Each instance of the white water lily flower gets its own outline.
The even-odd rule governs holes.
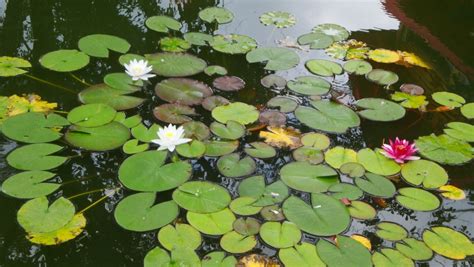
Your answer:
[[[150,77],[151,78],[156,76],[153,74],[149,74],[152,70],[152,66],[148,66],[148,61],[144,60],[139,61],[135,59],[134,59],[129,62],[129,64],[124,64],[126,70],[125,72],[135,81],[139,80],[143,80],[147,81]]]
[[[155,139],[150,141],[152,142],[159,145],[158,151],[159,150],[164,150],[168,149],[169,151],[173,152],[178,145],[190,142],[193,139],[184,138],[184,129],[181,125],[178,129],[175,125],[169,124],[169,125],[159,129],[157,133],[159,139]]]

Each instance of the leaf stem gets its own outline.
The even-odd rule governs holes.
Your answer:
[[[70,76],[79,82],[89,87],[92,85],[88,83],[82,79],[78,77],[72,73],[70,71],[70,74],[69,72]]]
[[[57,84],[50,82],[40,78],[34,76],[29,74],[24,74],[24,76],[25,76],[36,81],[52,86],[60,89],[67,92],[76,94],[77,92],[73,90]]]
[[[70,200],[81,196],[86,195],[93,193],[99,192],[104,190],[107,188],[99,188],[101,189],[96,189],[85,192],[80,193],[67,198],[68,199]]]
[[[83,213],[93,207],[109,197],[110,197],[117,192],[119,188],[115,188],[114,190],[111,190],[111,192],[107,193],[102,197],[89,205],[77,213],[79,213],[79,214]]]

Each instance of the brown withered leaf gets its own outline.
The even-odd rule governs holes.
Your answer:
[[[262,131],[259,133],[259,137],[264,138],[265,143],[278,148],[282,148],[286,147],[292,149],[298,148],[302,145],[300,138],[301,134],[298,130],[291,127],[282,127],[268,126],[267,129],[269,131]]]
[[[263,255],[253,254],[242,257],[236,265],[236,267],[279,267],[281,266],[276,260]]]

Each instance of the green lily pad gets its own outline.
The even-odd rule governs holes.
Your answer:
[[[400,171],[401,167],[394,161],[386,157],[380,153],[381,149],[375,149],[375,151],[369,148],[365,148],[358,151],[357,156],[357,161],[362,165],[363,165],[366,170],[373,173],[386,176],[396,174]]]
[[[202,214],[204,213],[197,213],[188,211],[186,217],[187,221],[195,228],[199,231],[205,234],[210,235],[222,235],[232,230],[233,228],[233,223],[236,219],[235,215],[227,208],[217,212]]]
[[[316,148],[312,147],[307,147],[303,146],[298,148],[292,152],[292,154],[293,158],[297,161],[301,161],[316,165],[324,161],[324,155],[322,151]]]
[[[201,72],[207,67],[207,63],[202,59],[192,55],[184,53],[168,53],[166,52],[162,53],[158,53],[145,56],[148,61],[153,68],[153,72],[161,76],[168,77],[180,77],[191,76],[197,74]]]
[[[382,198],[390,198],[395,194],[396,190],[395,185],[388,179],[382,176],[371,173],[365,173],[364,177],[359,177],[354,180],[356,185],[365,192],[374,196]]]
[[[221,238],[220,242],[220,246],[225,250],[230,253],[244,253],[251,250],[252,249],[257,245],[257,242],[255,236],[245,236],[233,231],[227,233]]]
[[[433,162],[425,160],[418,160],[414,161],[410,161],[402,166],[401,172],[403,179],[412,184],[417,186],[422,184],[424,188],[434,189],[446,184],[448,181],[448,175],[444,168]]]
[[[332,37],[325,34],[319,33],[308,33],[310,34],[305,34],[298,37],[297,42],[301,45],[309,45],[311,49],[323,49],[328,47],[332,44],[333,44],[334,40]]]
[[[154,16],[149,18],[145,21],[145,25],[150,29],[157,32],[168,33],[170,29],[171,30],[179,31],[182,26],[182,24],[178,21],[171,17],[165,16]]]
[[[185,183],[177,188],[173,193],[173,200],[181,207],[189,211],[200,213],[213,213],[222,210],[227,207],[231,200],[229,193],[224,187],[210,182],[200,181],[193,181]]]
[[[162,51],[169,52],[184,52],[191,48],[191,44],[187,41],[181,38],[173,37],[165,37],[160,40],[160,48]]]
[[[422,189],[416,188],[407,187],[405,188],[400,188],[398,191],[399,194],[396,197],[397,202],[401,205],[409,209],[417,211],[431,211],[437,209],[441,204],[439,199],[433,194],[429,192]]]
[[[204,98],[209,96],[213,93],[211,88],[205,84],[199,81],[185,78],[171,78],[163,80],[155,86],[155,91],[157,96],[166,101],[172,103],[176,103],[186,105],[196,105],[201,104]]]
[[[320,165],[312,165],[307,162],[293,162],[283,166],[280,172],[280,176],[282,181],[289,187],[299,191],[315,193],[326,192],[330,186],[334,184],[339,183],[338,175],[336,171],[328,166]]]
[[[377,211],[369,204],[365,202],[361,201],[351,201],[351,203],[348,207],[349,212],[351,216],[351,217],[362,220],[370,220],[375,218],[377,214]]]
[[[90,58],[86,53],[74,49],[72,50],[59,50],[47,53],[40,58],[39,61],[42,66],[48,69],[59,72],[70,72],[75,71],[81,69],[89,64]]]
[[[146,151],[129,157],[123,162],[119,169],[118,176],[124,186],[130,189],[138,191],[159,192],[169,190],[178,187],[190,178],[192,169],[191,165],[187,162],[181,161],[165,164],[165,161],[167,157],[167,151]]]
[[[193,45],[200,46],[204,46],[208,44],[213,38],[213,36],[209,34],[205,33],[197,32],[188,32],[183,34],[183,38],[191,44]]]
[[[208,127],[203,123],[199,121],[189,121],[191,122],[187,122],[182,125],[185,131],[185,137],[188,138],[202,141],[208,139],[210,135],[210,131]]]
[[[260,16],[259,21],[266,26],[272,25],[276,27],[277,28],[285,28],[293,26],[296,22],[296,18],[291,14],[287,12],[278,11],[275,11],[271,12],[267,12]]]
[[[340,172],[352,178],[362,177],[365,173],[365,168],[361,164],[354,162],[349,162],[342,164],[340,167]]]
[[[275,222],[267,222],[262,225],[260,231],[260,236],[264,242],[275,248],[287,248],[291,247],[295,245],[300,241],[302,234],[298,227],[292,222],[284,221],[283,223]]]
[[[56,183],[50,182],[44,182],[56,176],[55,174],[50,172],[44,171],[27,171],[16,174],[10,177],[4,181],[1,187],[2,192],[10,196],[17,198],[23,199],[27,199],[36,198],[48,195],[52,193],[58,189],[61,185]]]
[[[278,108],[280,112],[287,113],[293,112],[298,106],[298,104],[294,99],[287,97],[282,96],[278,96],[271,99],[267,102],[267,106],[271,108]]]
[[[466,100],[462,97],[456,94],[448,92],[436,92],[431,95],[434,101],[441,105],[446,106],[452,108],[457,108],[463,106],[466,102]]]
[[[174,201],[167,201],[155,205],[156,195],[155,193],[147,192],[138,193],[128,196],[119,202],[115,209],[114,215],[117,222],[123,228],[131,231],[142,232],[158,229],[172,222],[179,215],[179,209]]]
[[[107,74],[104,78],[104,83],[108,85],[110,87],[115,89],[124,91],[124,93],[133,93],[139,91],[140,89],[139,87],[143,86],[143,80],[133,81],[132,77],[131,77],[125,73],[109,73],[111,74]]]
[[[142,142],[147,143],[151,142],[151,140],[158,138],[157,133],[160,128],[159,124],[154,124],[148,128],[143,124],[141,123],[131,129],[131,132],[134,138],[135,138]]]
[[[323,261],[328,267],[351,266],[364,267],[368,267],[372,266],[371,255],[367,248],[357,241],[349,237],[343,236],[336,236],[337,241],[337,245],[332,244],[332,243],[321,238],[316,245],[318,254]]]
[[[209,23],[211,23],[215,21],[219,24],[223,24],[230,23],[233,19],[233,13],[227,9],[222,7],[207,7],[199,12],[198,17],[199,15],[199,18]]]
[[[260,80],[260,83],[266,88],[270,88],[281,89],[285,88],[285,87],[287,83],[286,79],[278,75],[274,74],[270,74],[265,76]]]
[[[334,133],[343,133],[352,127],[356,127],[360,125],[360,119],[354,111],[345,106],[328,101],[322,100],[317,101],[311,101],[311,104],[314,108],[300,106],[295,111],[295,116],[299,121],[313,129]]]
[[[331,61],[320,59],[310,59],[312,60],[308,60],[305,64],[306,67],[311,73],[322,76],[331,77],[335,75],[338,75],[343,73],[343,68],[337,63]]]
[[[331,88],[331,84],[325,80],[321,78],[312,76],[301,76],[294,79],[296,80],[289,81],[287,85],[289,89],[297,93],[305,95],[323,95],[329,92],[330,88]]]
[[[359,111],[358,110],[358,114],[364,118],[375,121],[381,121],[385,122],[390,121],[395,121],[400,119],[404,117],[406,112],[404,108],[398,104],[394,102],[385,99],[375,98],[365,98],[357,101],[356,106],[365,110]]]
[[[257,48],[253,50],[246,54],[246,58],[249,63],[266,62],[264,69],[269,70],[277,71],[288,70],[294,67],[298,64],[300,60],[298,54],[292,50],[287,48],[279,47],[265,47],[261,48]]]
[[[311,206],[299,198],[291,195],[283,204],[283,211],[286,218],[291,222],[295,223],[302,231],[319,236],[330,236],[343,232],[350,224],[350,216],[347,208],[338,200],[330,196],[323,194],[317,193],[311,195]]]
[[[360,198],[364,195],[363,194],[362,190],[358,188],[358,187],[348,183],[340,183],[332,185],[328,188],[328,191],[332,197],[336,198],[337,199],[342,199],[355,200]]]
[[[147,253],[144,259],[144,267],[168,266],[172,267],[185,266],[200,266],[200,260],[195,251],[187,248],[177,248],[171,251],[171,258],[165,250],[159,247],[156,247]]]
[[[409,258],[403,255],[403,254],[396,250],[387,248],[383,248],[379,252],[375,252],[372,256],[372,260],[375,266],[394,267],[403,266],[410,267],[414,267],[415,265],[413,261]]]
[[[98,103],[96,104],[88,104],[79,106],[71,110],[68,114],[67,118],[71,123],[79,126],[88,127],[95,127],[99,126],[104,125],[114,120],[116,112],[113,108],[107,105]]]
[[[461,107],[461,111],[462,115],[468,119],[473,119],[474,117],[474,103],[469,103],[467,104],[466,104]]]
[[[402,240],[403,241],[395,244],[397,250],[409,258],[419,261],[428,260],[432,258],[433,256],[433,251],[422,241],[412,238],[406,238]]]
[[[117,120],[117,116],[116,117],[114,120],[119,122],[121,123],[128,128],[131,129],[135,127],[141,123],[142,119],[142,117],[141,116],[137,114],[126,118],[122,121]],[[125,114],[124,112],[117,112],[117,115],[120,113]]]
[[[126,95],[131,92],[110,87],[105,84],[98,84],[90,87],[84,90],[79,93],[79,99],[82,103],[86,104],[90,104],[99,103],[105,104],[117,110],[124,110],[134,108],[142,104],[145,99],[137,97]]]
[[[181,124],[192,121],[192,118],[188,116],[197,115],[194,109],[188,106],[183,105],[179,104],[164,104],[155,108],[153,111],[154,116],[161,121],[168,123],[175,124]]]
[[[427,100],[426,102],[426,96],[420,95],[412,95],[407,93],[401,92],[395,92],[395,93],[391,95],[391,99],[398,102],[401,102],[400,105],[406,108],[418,109],[424,107],[429,104]]]
[[[233,229],[240,234],[244,235],[245,236],[249,236],[258,234],[260,230],[260,223],[257,219],[250,217],[244,218],[242,217],[234,221],[233,225]]]
[[[471,241],[466,235],[462,233],[446,227],[438,226],[440,227],[433,227],[424,231],[423,234],[423,240],[427,246],[435,252],[445,257],[456,260],[460,260],[464,259],[468,256],[474,255],[474,245]]]
[[[443,130],[448,135],[456,139],[457,139],[468,142],[474,142],[474,125],[469,124],[460,122],[450,122],[445,126],[450,127]]]
[[[237,259],[233,256],[226,256],[225,252],[219,251],[215,251],[210,253],[209,253],[204,256],[201,262],[201,266],[204,267],[234,267],[237,263]]]
[[[102,34],[93,34],[84,37],[79,40],[78,45],[79,49],[90,56],[96,57],[105,58],[109,57],[109,50],[117,52],[123,54],[128,52],[131,46],[129,42],[122,38],[110,35]]]
[[[253,142],[248,144],[252,147],[248,147],[244,148],[245,153],[246,153],[252,157],[257,158],[265,159],[275,157],[276,155],[276,150],[271,146],[263,142]]]
[[[348,30],[343,27],[339,25],[335,24],[325,23],[327,24],[322,24],[318,25],[312,29],[313,34],[314,33],[319,33],[327,35],[331,37],[336,41],[340,41],[344,40],[348,38],[350,34]]]
[[[71,221],[75,213],[75,208],[72,202],[62,196],[56,200],[50,205],[48,200],[45,196],[32,199],[23,204],[18,211],[17,216],[18,222],[26,232],[33,233],[45,233],[54,231],[64,226]]]
[[[210,66],[209,66],[204,69],[204,73],[209,76],[218,75],[227,75],[228,72],[227,69],[221,66],[216,65],[212,65]]]
[[[280,259],[285,266],[314,267],[324,267],[326,266],[322,261],[317,252],[316,247],[312,244],[305,242],[300,243],[302,244],[298,244],[293,247],[289,248],[280,249],[278,255]]]
[[[130,131],[123,124],[116,122],[113,122],[97,127],[91,127],[71,126],[65,134],[65,139],[70,145],[88,150],[97,151],[106,151],[115,149],[121,147],[130,137]]]
[[[225,125],[220,123],[216,122],[211,123],[210,128],[211,131],[216,135],[224,139],[233,140],[239,139],[240,138],[245,135],[246,131],[246,130],[245,126],[244,126],[238,122],[230,120],[228,120]]]
[[[360,60],[354,59],[356,60],[350,60],[346,62],[343,66],[343,68],[346,72],[350,74],[361,75],[365,75],[371,71],[372,71],[372,67],[370,63],[364,60]]]
[[[277,181],[267,186],[265,183],[265,180],[263,176],[255,176],[244,179],[239,185],[238,190],[240,197],[251,197],[257,200],[251,205],[255,206],[266,206],[276,204],[281,202],[289,196],[288,188],[285,184],[280,181]]]
[[[177,248],[187,248],[193,250],[197,249],[200,245],[202,241],[200,233],[196,229],[189,225],[181,223],[177,223],[174,228],[172,225],[167,225],[160,229],[158,233],[158,239],[161,245],[168,250],[171,251]]]
[[[389,222],[381,222],[377,224],[377,230],[375,233],[377,236],[383,239],[390,241],[398,241],[404,239],[408,236],[408,234],[407,230],[403,227],[395,223]]]
[[[453,138],[447,135],[441,135],[437,136],[433,134],[427,136],[422,136],[415,140],[416,147],[418,148],[420,154],[424,157],[442,164],[457,165],[469,162],[473,157],[473,149],[469,143],[459,140]],[[4,123],[3,129],[5,129],[5,125]]]
[[[303,134],[301,137],[301,143],[305,146],[312,147],[320,150],[324,150],[328,148],[329,147],[331,143],[330,139],[326,135],[319,133],[310,132],[310,133]]]
[[[357,152],[351,149],[342,147],[343,146],[336,146],[326,151],[324,156],[327,164],[334,168],[339,169],[343,164],[351,162],[357,162]]]
[[[218,106],[212,110],[212,117],[218,121],[222,123],[226,123],[229,121],[235,121],[240,123],[244,125],[250,124],[256,121],[259,117],[259,113],[257,109],[253,106],[240,102],[236,102],[223,106]]]
[[[197,140],[193,140],[191,143],[187,143],[179,145],[176,148],[177,153],[182,156],[188,158],[199,158],[203,156],[206,150],[206,145],[202,142]]]
[[[263,207],[253,206],[253,203],[257,202],[256,201],[256,199],[251,197],[247,197],[243,196],[245,197],[239,197],[233,200],[232,201],[229,206],[233,213],[238,214],[236,215],[247,216],[254,215],[258,213],[259,213],[262,208]]]
[[[122,55],[119,58],[119,63],[122,65],[128,64],[130,61],[135,60],[139,61],[141,60],[145,60],[145,57],[141,55],[133,54],[130,53]]]
[[[135,139],[130,139],[132,140],[128,140],[122,147],[122,150],[127,154],[134,154],[138,153],[143,152],[149,149],[149,144],[145,143],[143,144],[139,144],[139,140]]]
[[[218,35],[214,36],[212,40],[209,43],[213,49],[220,52],[228,54],[244,54],[252,50],[257,47],[257,42],[249,36],[237,34],[230,34],[226,35]]]
[[[22,170],[47,170],[55,168],[63,164],[67,159],[67,157],[57,156],[52,156],[51,154],[61,151],[63,147],[53,144],[44,143],[40,144],[33,144],[20,147],[13,151],[8,155],[6,159],[9,165],[17,169]]]
[[[371,81],[380,85],[389,86],[398,82],[399,78],[397,74],[393,72],[384,70],[382,69],[373,69],[373,70],[366,74],[366,78],[370,81]]]
[[[229,154],[221,157],[217,162],[217,167],[220,173],[225,176],[233,178],[240,177],[252,174],[256,168],[256,163],[252,158],[247,156],[241,159],[239,153],[232,153],[234,154]]]
[[[30,112],[25,113],[10,117],[3,121],[2,128],[2,133],[7,137],[16,141],[27,143],[42,143],[51,142],[61,138],[62,134],[54,129],[69,125],[69,123],[64,117],[54,114],[46,115],[42,113]]]
[[[230,104],[230,101],[227,99],[221,96],[215,95],[208,97],[203,100],[202,105],[203,108],[209,111],[212,111],[215,107],[222,106],[229,104]]]
[[[0,58],[0,77],[10,77],[20,75],[28,72],[23,68],[29,68],[32,66],[31,63],[26,60],[20,58],[3,56],[1,57]]]
[[[207,141],[209,142],[205,142],[206,148],[205,156],[216,157],[221,156],[229,154],[233,152],[238,148],[239,142],[237,141]]]

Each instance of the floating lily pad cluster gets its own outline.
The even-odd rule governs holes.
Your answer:
[[[30,110],[7,117],[2,123],[2,133],[8,138],[23,144],[11,152],[5,161],[20,172],[3,181],[1,189],[6,195],[27,200],[18,211],[17,219],[31,242],[49,245],[65,242],[80,235],[86,225],[84,214],[68,198],[51,196],[62,187],[54,171],[70,159],[55,142],[62,140],[74,148],[98,152],[121,149],[126,155],[118,170],[118,179],[124,188],[125,196],[115,207],[114,217],[118,225],[131,232],[157,232],[157,246],[145,255],[144,266],[236,266],[236,254],[251,252],[260,244],[273,248],[284,266],[391,266],[395,263],[414,267],[414,261],[429,260],[436,253],[455,260],[474,255],[474,244],[462,233],[441,225],[424,229],[421,240],[411,236],[402,226],[387,221],[376,224],[375,235],[394,246],[371,252],[363,236],[353,238],[343,235],[354,220],[371,220],[377,217],[377,211],[368,199],[395,199],[394,204],[418,212],[430,212],[440,207],[445,199],[463,199],[463,191],[449,184],[449,176],[443,165],[465,164],[472,160],[473,125],[463,122],[450,122],[440,135],[421,136],[415,142],[423,159],[400,164],[384,156],[378,148],[353,149],[335,145],[331,138],[335,134],[343,134],[367,120],[384,123],[402,119],[408,109],[427,105],[421,88],[406,86],[391,96],[393,101],[380,98],[361,98],[351,106],[332,100],[332,78],[340,74],[365,75],[368,80],[386,86],[397,83],[399,78],[394,72],[372,68],[370,63],[354,55],[367,52],[370,59],[391,62],[395,56],[385,51],[370,50],[360,43],[345,41],[351,35],[343,26],[324,23],[313,28],[312,32],[298,38],[299,43],[315,49],[326,48],[340,59],[352,59],[343,63],[315,58],[303,63],[310,73],[287,80],[275,74],[262,77],[262,87],[288,92],[271,98],[262,108],[225,98],[220,94],[231,95],[247,87],[244,80],[229,73],[224,66],[217,66],[185,51],[192,46],[208,46],[220,53],[244,56],[249,63],[260,63],[268,71],[289,70],[301,64],[299,54],[290,48],[259,47],[253,38],[239,34],[215,35],[197,32],[184,33],[182,37],[163,37],[160,41],[161,52],[143,55],[126,54],[132,46],[122,38],[100,34],[89,35],[79,40],[78,49],[53,51],[39,59],[43,67],[60,72],[71,72],[87,66],[91,57],[108,57],[111,52],[121,53],[119,64],[125,64],[132,59],[146,59],[161,80],[153,81],[155,93],[160,102],[150,112],[156,117],[155,123],[141,118],[134,109],[147,100],[140,91],[146,84],[121,73],[107,74],[101,82],[79,92],[79,99],[82,103],[63,116],[44,110]],[[168,123],[182,125],[190,142],[176,147],[176,152],[156,151],[151,143],[161,126]],[[459,108],[465,117],[472,118],[472,105],[454,93],[440,92],[432,95],[433,101],[451,109]],[[181,30],[181,22],[162,15],[148,18],[144,24],[157,34]],[[213,7],[199,11],[199,18],[210,24],[230,23],[234,15],[225,8]],[[22,75],[30,65],[22,60],[2,57],[0,61],[0,76]],[[286,27],[295,24],[294,16],[285,12],[269,12],[260,17],[262,24]],[[196,175],[193,165],[197,160],[212,160],[220,176],[209,179]],[[220,247],[200,258],[195,252],[203,243],[203,236],[216,241]],[[283,160],[282,167],[267,174],[259,165]],[[203,72],[210,76],[217,75],[211,85],[192,76]],[[231,194],[229,183],[216,183],[220,178],[230,182],[237,192]],[[301,130],[286,124],[289,119],[302,125]],[[405,182],[396,186],[394,177],[398,177]],[[162,192],[169,193],[171,198],[158,197]],[[202,118],[213,118],[208,126]],[[261,138],[247,143],[248,137]]]

